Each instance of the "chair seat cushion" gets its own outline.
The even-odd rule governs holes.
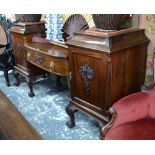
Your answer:
[[[155,140],[155,119],[148,118],[144,118],[146,119],[143,119],[136,121],[121,125],[116,127],[112,127],[107,133],[105,139],[108,140]]]
[[[155,119],[155,87],[151,90],[150,95],[151,96],[149,100],[150,104],[149,116],[154,119]]]

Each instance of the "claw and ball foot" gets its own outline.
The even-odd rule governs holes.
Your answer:
[[[14,84],[15,86],[19,86],[20,85],[19,76],[18,78],[19,74],[15,72],[14,71],[13,75],[16,81]]]
[[[75,118],[74,113],[78,111],[79,110],[75,109],[75,107],[71,104],[69,103],[67,107],[66,108],[66,112],[70,118],[70,121],[66,122],[66,124],[69,128],[73,128],[75,125]]]
[[[28,96],[30,97],[34,97],[35,95],[33,91],[33,80],[30,78],[26,78],[26,81],[28,85],[29,89]]]

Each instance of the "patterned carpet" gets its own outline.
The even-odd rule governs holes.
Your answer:
[[[19,87],[15,87],[13,84],[15,81],[11,70],[9,75],[11,86],[9,87],[5,86],[5,81],[3,76],[3,72],[0,72],[0,88],[12,102],[22,114],[31,124],[42,136],[45,140],[99,140],[99,134],[97,125],[96,121],[91,118],[80,112],[75,114],[76,120],[76,125],[74,128],[70,129],[66,126],[66,122],[70,119],[69,118],[65,111],[65,108],[68,103],[69,91],[65,82],[65,79],[63,80],[64,88],[67,88],[62,91],[58,91],[55,87],[55,82],[54,78],[49,77],[46,79],[39,78],[34,84],[35,97],[31,98],[27,95],[29,89],[24,79],[21,76],[21,84]]]

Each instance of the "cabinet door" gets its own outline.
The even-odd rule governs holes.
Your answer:
[[[94,111],[101,114],[104,114],[107,109],[106,105],[110,102],[109,98],[110,90],[110,79],[111,73],[110,64],[106,55],[95,51],[79,49],[77,48],[70,48],[69,51],[70,69],[72,74],[71,89],[71,100],[76,104],[81,107],[82,106],[86,110],[90,111],[88,110]]]
[[[29,42],[32,40],[32,35],[25,35],[25,36],[22,34],[20,34],[12,33],[14,53],[15,60],[16,66],[21,66],[25,68],[29,67],[27,65],[27,52],[24,46],[24,43]]]

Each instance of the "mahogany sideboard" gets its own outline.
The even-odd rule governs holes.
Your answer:
[[[29,43],[25,43],[24,45],[27,51],[27,61],[33,65],[44,70],[48,72],[56,75],[56,83],[57,89],[61,89],[61,85],[60,78],[63,77],[67,77],[67,80],[69,76],[68,53],[68,46],[65,45],[65,43],[56,42],[54,41],[50,41],[50,43],[41,43],[37,42]]]
[[[46,74],[46,72],[45,71],[30,64],[27,60],[27,52],[25,46],[24,48],[24,43],[31,42],[32,42],[32,37],[35,36],[45,36],[45,22],[23,22],[25,23],[21,23],[15,24],[15,25],[11,30],[13,43],[13,47],[15,60],[14,72],[14,76],[16,80],[16,81],[15,85],[19,87],[20,83],[18,76],[19,74],[25,77],[26,81],[28,84],[30,90],[28,94],[31,98],[32,97],[35,95],[32,88],[32,83],[34,80],[36,76]]]
[[[71,82],[70,80],[71,95],[69,103],[66,109],[67,114],[69,115],[70,119],[67,123],[68,128],[72,128],[75,124],[75,118],[74,113],[79,110],[95,118],[101,125],[104,123],[109,121],[109,115],[108,110],[112,105],[116,101],[125,96],[130,94],[141,90],[141,86],[143,85],[145,76],[146,64],[147,48],[149,41],[144,32],[144,29],[129,29],[112,32],[97,31],[96,29],[91,29],[81,32],[76,32],[73,38],[67,41],[67,43],[69,50],[69,67],[72,77]]]

